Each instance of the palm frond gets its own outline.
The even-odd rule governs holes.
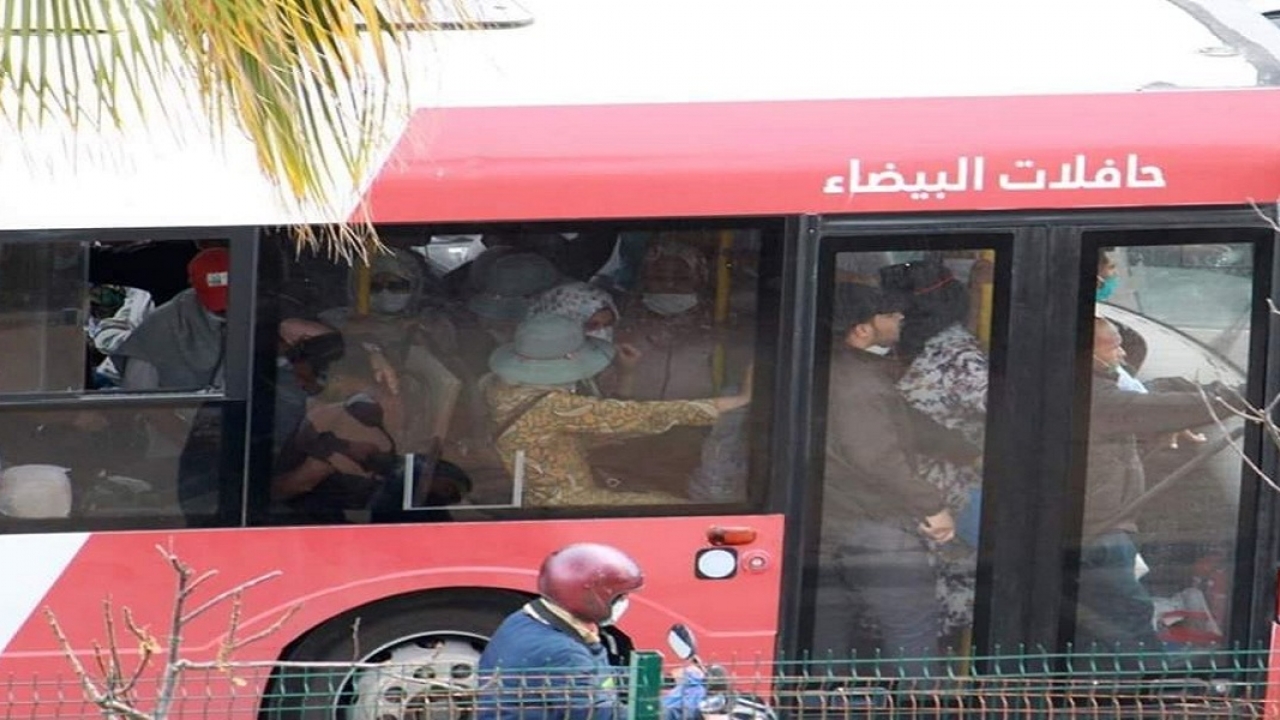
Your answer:
[[[433,10],[425,0],[8,0],[0,5],[0,116],[21,131],[57,123],[74,133],[83,129],[122,128],[133,123],[165,128],[178,108],[196,111],[207,120],[212,141],[221,142],[234,133],[246,136],[254,146],[259,167],[279,188],[283,200],[294,206],[339,209],[366,178],[389,139],[383,136],[395,113],[405,113],[411,84],[403,58],[422,28],[431,27]],[[341,256],[364,255],[373,236],[367,220],[357,217],[353,223],[319,237],[307,229],[298,229],[301,242],[324,243]],[[461,0],[445,0],[455,16],[467,16]]]

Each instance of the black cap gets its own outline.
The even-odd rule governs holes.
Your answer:
[[[843,332],[852,326],[870,321],[876,315],[886,314],[901,311],[900,304],[876,287],[854,282],[845,282],[836,284],[834,303],[833,329],[838,332]]]

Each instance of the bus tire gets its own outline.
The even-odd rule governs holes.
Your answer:
[[[386,720],[425,716],[437,720],[466,720],[470,715],[470,692],[475,683],[474,664],[489,637],[505,617],[530,599],[529,595],[497,590],[458,590],[412,595],[376,602],[342,614],[307,633],[282,656],[282,662],[338,663],[335,667],[291,668],[283,664],[274,670],[263,699],[261,717],[265,720]],[[363,663],[389,663],[391,670],[342,666],[354,660]],[[358,623],[358,648],[353,637]]]

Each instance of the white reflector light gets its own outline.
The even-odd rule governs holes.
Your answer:
[[[699,551],[696,557],[696,576],[701,579],[725,579],[733,577],[737,570],[737,551],[727,548],[710,548]]]

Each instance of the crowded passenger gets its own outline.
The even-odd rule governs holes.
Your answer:
[[[706,255],[692,243],[673,239],[659,239],[650,244],[640,269],[638,292],[630,298],[616,331],[617,343],[632,346],[638,351],[633,377],[628,383],[616,382],[616,396],[645,400],[663,400],[708,397],[717,393],[713,369],[717,348],[730,355],[729,366],[741,368],[751,359],[743,354],[751,348],[749,342],[734,342],[741,339],[728,337],[723,327],[717,327],[712,314],[711,267]]]
[[[228,294],[229,254],[225,248],[208,248],[199,252],[187,266],[190,287],[151,312],[118,348],[112,360],[121,368],[123,387],[129,390],[197,390],[222,388],[225,354],[225,316]]]
[[[527,316],[532,298],[558,284],[563,278],[553,265],[542,256],[506,247],[496,247],[485,251],[470,264],[463,301],[468,312],[458,318],[457,361],[454,365],[464,382],[463,399],[464,410],[458,432],[472,446],[483,447],[489,421],[488,413],[478,387],[480,377],[485,373],[490,355],[501,345],[510,341],[517,324]]]
[[[896,386],[909,405],[944,426],[962,433],[978,449],[984,444],[989,371],[987,357],[978,340],[966,327],[969,311],[969,289],[940,261],[925,261],[892,265],[879,270],[882,289],[896,297],[905,314],[896,354],[908,364]],[[981,502],[982,472],[971,464],[959,464],[936,458],[920,457],[915,468],[918,475],[940,490],[960,529],[960,543],[950,543],[935,558],[939,578],[938,595],[943,607],[942,626],[944,637],[954,638],[972,625],[976,573],[977,528]]]
[[[370,255],[367,275],[356,268],[348,275],[346,305],[325,310],[319,314],[319,319],[343,332],[349,339],[376,342],[390,361],[399,364],[406,355],[411,344],[425,341],[437,353],[452,352],[456,343],[455,331],[449,319],[440,309],[444,301],[438,282],[433,279],[424,261],[409,250],[390,248]],[[367,277],[368,313],[362,313],[357,310],[361,304],[362,276]]]
[[[434,359],[441,362],[453,356],[457,348],[456,329],[441,307],[445,299],[432,293],[438,289],[424,262],[411,251],[392,249],[371,255],[367,272],[369,313],[361,314],[358,310],[362,288],[361,273],[353,270],[348,277],[348,305],[320,312],[319,318],[341,331],[348,344],[360,344],[370,351],[384,396],[379,400],[387,411],[404,419],[394,424],[396,441],[406,450],[424,450],[435,435],[428,411],[430,390],[423,365]]]
[[[1181,390],[1138,392],[1124,381],[1121,372],[1126,357],[1119,331],[1111,322],[1098,317],[1094,322],[1093,368],[1086,492],[1078,594],[1076,646],[1129,650],[1160,648],[1160,641],[1153,624],[1154,607],[1150,594],[1139,579],[1136,536],[1139,531],[1134,503],[1146,492],[1143,462],[1138,449],[1139,436],[1170,433],[1212,422],[1211,408],[1199,391]],[[1229,403],[1240,403],[1239,396],[1225,388],[1211,388],[1211,395]]]
[[[140,288],[106,284],[94,285],[91,291],[90,317],[85,330],[95,355],[102,358],[95,366],[93,374],[93,387],[99,389],[118,387],[122,381],[121,375],[111,358],[129,336],[156,307],[150,293]]]
[[[925,451],[941,457],[975,459],[978,451],[957,432],[946,429],[912,411],[898,391],[895,362],[872,349],[893,347],[898,341],[903,316],[896,303],[877,288],[854,283],[840,283],[837,290],[833,329],[836,343],[831,362],[824,484],[822,499],[822,543],[825,577],[820,579],[815,643],[839,653],[878,649],[888,658],[926,658],[938,656],[941,609],[936,590],[938,580],[929,543],[952,543],[956,531],[955,520],[943,492],[915,469]],[[879,639],[860,637],[855,607],[864,610],[879,633]],[[924,665],[903,666],[908,675],[918,674]]]
[[[359,343],[345,346],[342,354],[330,361],[317,402],[308,402],[303,422],[281,450],[281,471],[272,482],[272,498],[285,503],[297,513],[317,522],[341,522],[345,520],[344,510],[367,509],[380,483],[380,473],[389,470],[396,450],[393,432],[402,418],[388,415],[377,397],[385,393],[379,391],[370,352]]]
[[[496,349],[489,362],[494,375],[485,380],[483,390],[494,424],[493,439],[507,471],[523,478],[525,505],[653,504],[685,501],[684,497],[662,492],[619,492],[599,484],[586,453],[591,444],[612,438],[663,433],[679,425],[711,426],[721,413],[745,406],[751,397],[749,379],[739,394],[716,398],[642,402],[600,398],[578,392],[579,383],[593,379],[613,361],[613,346],[597,338],[585,336],[581,323],[559,315],[545,314],[530,317],[518,327],[513,341]]]

